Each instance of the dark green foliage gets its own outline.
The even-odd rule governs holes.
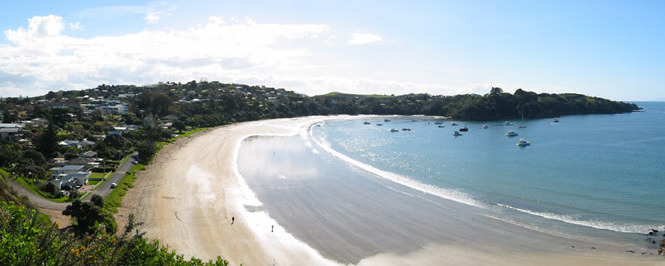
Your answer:
[[[57,141],[57,134],[55,124],[50,120],[45,132],[41,136],[38,140],[37,150],[45,156],[48,157],[52,157],[57,150],[58,146]]]
[[[91,197],[91,201],[95,206],[100,207],[100,208],[104,206],[104,202],[103,198],[99,195],[96,194]]]
[[[75,200],[72,204],[66,207],[66,209],[61,214],[70,216],[74,219],[75,223],[74,229],[77,234],[90,234],[94,233],[97,229],[100,222],[104,220],[102,213],[102,209],[91,202],[82,202],[79,200]]]
[[[215,261],[204,262],[195,258],[186,260],[174,251],[170,252],[157,241],[149,241],[135,228],[141,224],[135,223],[131,215],[127,226],[120,236],[115,236],[101,232],[92,235],[76,236],[58,230],[57,226],[45,219],[35,211],[31,211],[17,205],[0,201],[0,265],[161,265],[228,265],[228,262],[218,257]]]
[[[32,159],[35,165],[42,165],[46,163],[46,159],[44,155],[41,153],[37,151],[33,150],[27,150],[23,153],[23,157]]]
[[[54,184],[50,182],[46,182],[42,187],[42,190],[46,192],[51,194],[55,194],[58,190],[57,186]]]
[[[0,167],[8,167],[10,166],[21,158],[21,148],[18,144],[14,143],[4,143],[0,142]]]
[[[136,150],[138,153],[138,161],[141,163],[146,163],[150,161],[155,154],[157,150],[155,146],[155,143],[150,141],[141,141],[137,146]]]

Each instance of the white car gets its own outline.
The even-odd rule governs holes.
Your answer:
[[[110,189],[111,188],[112,189],[118,186],[117,185],[116,183],[111,183]]]

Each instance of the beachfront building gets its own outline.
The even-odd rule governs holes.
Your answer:
[[[49,181],[50,183],[54,184],[57,190],[65,190],[74,189],[87,184],[89,180],[90,172],[78,172],[76,173],[72,173],[60,176],[59,177]]]
[[[60,167],[55,167],[48,170],[50,170],[53,177],[57,177],[73,173],[81,172],[85,172],[86,170],[86,166],[82,165],[67,165]]]

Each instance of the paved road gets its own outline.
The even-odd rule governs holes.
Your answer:
[[[117,168],[115,173],[105,182],[97,187],[98,188],[83,201],[89,201],[93,194],[100,195],[105,198],[109,195],[112,190],[110,187],[112,182],[117,184],[127,171],[133,166],[136,159],[137,153],[134,153],[122,164]],[[6,178],[8,182],[19,195],[26,195],[30,201],[36,206],[45,209],[58,210],[62,211],[71,203],[57,203],[40,197],[24,187],[10,178]]]
[[[12,179],[10,178],[6,178],[9,185],[12,186],[15,191],[20,195],[26,195],[32,204],[33,203],[35,206],[46,209],[59,210],[64,210],[69,203],[59,203],[48,200],[40,197],[24,187]]]
[[[96,190],[84,200],[89,200],[94,195],[99,195],[105,198],[109,195],[112,190],[111,187],[111,183],[115,183],[118,184],[120,180],[125,174],[134,164],[136,162],[137,152],[131,155],[127,160],[116,169],[115,173],[102,184],[98,186]]]

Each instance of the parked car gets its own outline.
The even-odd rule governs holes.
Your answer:
[[[111,188],[112,189],[118,186],[117,185],[116,183],[111,183],[110,189]]]

